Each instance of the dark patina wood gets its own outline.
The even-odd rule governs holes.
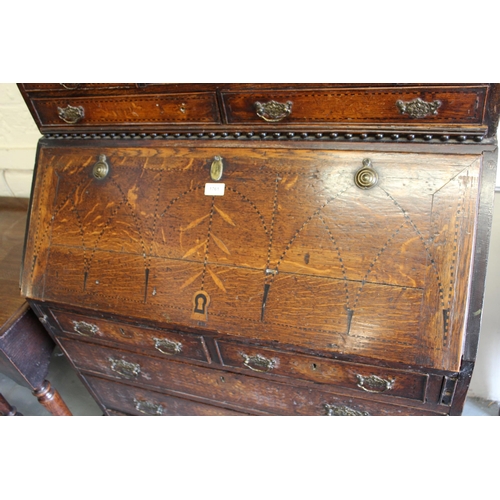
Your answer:
[[[54,415],[71,415],[70,411],[55,389],[47,389],[51,386],[46,380],[51,356],[55,344],[32,311],[24,298],[20,295],[19,280],[22,258],[27,209],[27,200],[0,198],[0,233],[2,237],[0,247],[0,317],[0,370],[17,383],[30,389],[44,407]]]
[[[245,414],[312,415],[460,415],[472,371],[479,332],[496,163],[497,86],[488,84],[454,85],[414,85],[80,84],[68,89],[54,84],[20,86],[45,138],[40,140],[22,280],[22,292],[84,379],[106,414],[220,414],[221,410]],[[85,113],[75,124],[59,123],[54,108],[83,106]],[[150,399],[134,404],[140,391]]]
[[[18,412],[16,408],[10,405],[6,399],[4,398],[2,394],[0,394],[0,415],[3,416],[22,416],[22,414]]]

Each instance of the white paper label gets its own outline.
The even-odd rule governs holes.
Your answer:
[[[204,194],[208,196],[223,196],[225,191],[225,184],[223,183],[206,183],[205,186],[205,190]]]

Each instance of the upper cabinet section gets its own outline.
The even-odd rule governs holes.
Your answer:
[[[495,135],[498,118],[499,93],[497,84],[428,85],[420,84],[299,84],[81,84],[66,83],[62,84],[18,84],[41,133],[135,133],[158,134],[172,133],[189,134],[219,134],[231,138],[263,133],[321,137],[325,134],[357,135],[363,139],[378,139],[382,136],[419,135],[428,140],[436,133],[445,138],[451,135],[463,139],[481,140]]]

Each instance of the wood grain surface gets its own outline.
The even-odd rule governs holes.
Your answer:
[[[316,350],[356,355],[447,370],[459,370],[476,217],[481,158],[475,155],[394,153],[292,149],[127,147],[122,144],[99,147],[42,147],[38,161],[37,182],[24,268],[23,293],[30,298],[78,306],[180,326],[201,327],[208,331],[293,344]],[[222,155],[224,196],[205,195],[213,158]],[[370,190],[359,189],[352,180],[366,157],[380,176],[378,184]],[[91,168],[105,154],[111,173],[103,180],[94,179]],[[194,314],[196,293],[207,293],[209,302],[202,320]]]

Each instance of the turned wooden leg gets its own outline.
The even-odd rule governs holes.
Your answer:
[[[33,395],[37,397],[38,401],[54,416],[72,416],[72,414],[57,391],[56,389],[52,388],[49,381],[45,380],[41,386],[33,391]]]
[[[16,408],[11,406],[8,402],[3,396],[4,395],[0,394],[0,415],[5,416],[22,416],[22,414],[18,412],[17,412]]]

